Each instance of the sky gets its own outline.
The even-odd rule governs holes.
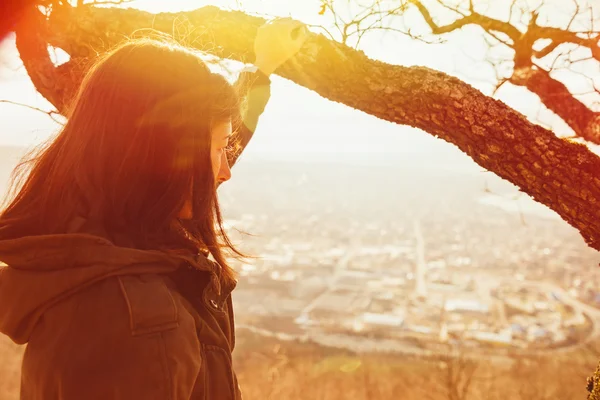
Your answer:
[[[408,162],[412,160],[437,167],[464,172],[479,172],[483,170],[456,148],[419,130],[386,122],[338,103],[331,102],[308,90],[282,78],[273,77],[272,97],[259,124],[257,133],[244,156],[250,158],[305,160],[324,160],[361,163],[386,163],[401,159]],[[364,39],[360,46],[368,56],[394,64],[407,65],[424,65],[459,77],[486,93],[492,93],[490,82],[494,80],[493,71],[483,63],[476,61],[484,58],[487,48],[481,34],[473,27],[446,36],[446,42],[441,44],[425,44],[397,34],[372,34]],[[211,4],[226,8],[241,8],[245,11],[265,16],[290,16],[311,25],[329,25],[332,17],[318,14],[320,0],[283,1],[279,0],[226,0],[222,1],[156,0],[137,0],[127,5],[153,12],[190,10]],[[0,145],[30,146],[47,139],[60,128],[45,114],[15,105],[0,103]],[[12,37],[2,43],[0,50],[0,98],[49,110],[50,105],[36,92],[18,58]],[[535,95],[520,87],[505,85],[495,94],[498,98],[529,117],[540,119],[559,135],[570,135],[569,128],[557,117],[543,108]],[[407,18],[412,26],[426,28],[419,15],[409,14]],[[585,83],[574,78],[566,79],[572,89],[582,91]],[[439,13],[440,22],[450,16]]]

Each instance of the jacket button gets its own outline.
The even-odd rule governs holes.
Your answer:
[[[217,303],[213,298],[212,300],[211,298],[210,303],[215,309],[218,309],[219,308]]]

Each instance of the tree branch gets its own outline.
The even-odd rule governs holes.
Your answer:
[[[600,62],[600,54],[599,39],[598,37],[592,38],[585,38],[578,36],[582,33],[559,29],[559,28],[535,25],[530,27],[527,33],[536,40],[543,39],[550,39],[554,47],[555,48],[562,44],[571,43],[590,49],[594,58]],[[539,52],[534,52],[533,55],[538,58],[544,57],[543,50]]]
[[[591,247],[600,249],[600,158],[583,145],[559,139],[552,132],[532,123],[500,101],[490,98],[458,79],[428,68],[396,66],[370,59],[361,52],[327,39],[321,35],[311,35],[299,54],[276,71],[280,75],[318,93],[324,97],[394,123],[416,127],[457,146],[482,167],[517,185],[521,190],[557,212],[563,219],[576,228]],[[100,52],[107,49],[142,27],[170,33],[175,22],[185,21],[196,28],[193,42],[199,49],[207,49],[218,57],[226,57],[245,62],[251,57],[254,37],[263,19],[238,12],[223,11],[215,7],[205,7],[189,12],[152,14],[132,9],[82,7],[56,10],[48,20],[46,41],[40,47],[50,44],[61,48],[71,55],[68,70],[74,74],[68,83],[58,68],[46,69],[35,68],[30,60],[22,60],[36,86],[42,82],[41,92],[62,112],[76,89],[83,72],[71,65],[86,65]],[[25,42],[27,37],[40,38],[28,31],[18,30],[17,35]],[[54,79],[63,79],[61,91],[51,89]]]
[[[560,117],[572,128],[576,135],[592,143],[600,143],[600,114],[592,111],[584,104],[580,101],[576,99],[573,95],[563,83],[553,78],[550,73],[539,66],[533,65],[529,67],[514,69],[513,73],[509,80],[513,84],[525,87],[537,95],[545,106]]]
[[[36,107],[30,105],[12,101],[3,99],[0,102],[1,103],[10,104],[30,109],[34,111],[40,112],[49,116],[53,121],[62,125],[63,123],[64,122],[59,119],[56,118],[62,115],[56,110],[49,110],[49,111]]]
[[[430,28],[433,34],[439,35],[459,29],[467,25],[477,25],[497,40],[515,51],[513,73],[509,81],[514,84],[526,87],[538,96],[544,105],[563,119],[573,130],[578,136],[596,144],[600,144],[600,113],[594,112],[571,93],[564,84],[552,78],[549,73],[541,68],[535,68],[533,57],[540,59],[546,57],[562,44],[571,43],[590,49],[592,53],[592,57],[600,62],[600,35],[593,36],[590,32],[576,32],[553,27],[537,25],[538,10],[530,11],[531,17],[526,31],[522,33],[509,22],[505,22],[476,13],[471,3],[471,14],[467,15],[455,9],[462,17],[450,24],[443,26],[438,26],[433,19],[430,12],[420,0],[411,0],[412,4],[417,8]],[[532,48],[536,42],[544,39],[550,40],[549,44],[537,51]],[[502,33],[511,39],[512,43],[498,38],[497,33]],[[570,28],[574,19],[579,13],[578,7],[569,24]],[[436,0],[443,5],[445,0]],[[586,33],[589,37],[580,37]],[[506,82],[502,80],[500,84]]]
[[[452,32],[461,28],[467,25],[473,24],[481,26],[485,31],[493,31],[502,33],[508,36],[513,42],[517,42],[520,38],[522,34],[518,29],[508,23],[473,12],[469,15],[465,15],[448,25],[440,26],[436,24],[428,9],[424,6],[420,0],[410,0],[420,12],[432,31],[432,33],[438,35]]]

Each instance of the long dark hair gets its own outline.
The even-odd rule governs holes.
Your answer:
[[[21,163],[13,181],[13,196],[0,217],[0,239],[37,235],[67,233],[73,220],[81,217],[101,227],[108,238],[122,245],[145,249],[179,250],[183,248],[209,251],[220,265],[225,279],[234,279],[234,271],[227,265],[223,250],[242,257],[224,232],[210,159],[211,129],[215,123],[232,120],[234,124],[239,122],[240,103],[236,91],[223,76],[213,73],[197,54],[177,45],[145,39],[126,43],[108,53],[89,70],[71,107],[66,124],[59,134],[35,155]],[[177,215],[191,194],[194,215],[191,220],[181,221]],[[16,188],[16,181],[20,170],[22,183]]]

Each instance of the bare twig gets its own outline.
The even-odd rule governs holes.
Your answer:
[[[83,0],[78,0],[77,5],[78,6],[88,6],[109,5],[116,5],[128,3],[129,3],[135,0],[95,0],[87,2]]]
[[[503,33],[509,37],[513,42],[513,43],[518,41],[522,34],[518,29],[508,23],[474,12],[469,15],[464,16],[447,25],[439,26],[434,20],[429,10],[425,7],[421,1],[417,0],[411,0],[411,3],[419,10],[425,21],[429,26],[433,33],[438,35],[451,32],[460,29],[465,26],[473,24],[478,25],[487,31],[494,31]]]
[[[480,27],[488,47],[484,61],[491,66],[497,81],[490,83],[493,95],[507,82],[525,87],[539,96],[544,105],[562,118],[579,135],[590,138],[588,121],[596,121],[588,104],[582,103],[577,94],[570,93],[564,84],[549,76],[551,72],[564,69],[581,74],[571,66],[600,60],[600,33],[594,30],[595,21],[592,6],[584,7],[575,0],[569,11],[569,19],[561,26],[553,26],[544,18],[540,17],[549,6],[548,1],[544,0],[532,4],[525,1],[513,0],[509,2],[509,16],[504,20],[494,17],[490,8],[480,7],[489,3],[484,0],[471,0],[460,3],[448,0],[402,0],[398,2],[389,2],[378,0],[367,0],[363,3],[359,3],[354,15],[347,15],[351,11],[344,8],[344,19],[339,14],[338,2],[346,6],[350,3],[339,0],[323,0],[323,6],[334,15],[335,25],[344,44],[356,37],[354,44],[358,47],[366,32],[381,31],[398,33],[426,43],[442,43],[445,34],[459,30],[469,25]],[[403,17],[407,7],[415,7],[429,28],[429,32],[415,31],[404,17],[400,22],[396,17]],[[441,11],[454,17],[453,21],[443,24],[437,22],[436,13]],[[573,46],[577,49],[585,48],[590,50],[592,54],[573,56]],[[587,77],[591,88],[587,95],[600,95],[588,73]],[[589,13],[589,22],[581,26],[580,22],[587,19]],[[535,74],[536,68],[545,73]],[[548,92],[556,88],[557,94]],[[571,117],[575,113],[583,117]],[[506,49],[513,50],[512,56]],[[539,42],[544,42],[540,49]],[[562,9],[555,12],[566,12]],[[331,32],[325,31],[332,37]]]
[[[56,110],[51,110],[47,111],[37,107],[32,106],[27,104],[16,102],[10,100],[0,99],[0,103],[5,103],[28,108],[29,109],[40,112],[47,115],[55,122],[62,125],[65,123],[59,119],[56,118],[58,117],[62,117],[60,113]]]

